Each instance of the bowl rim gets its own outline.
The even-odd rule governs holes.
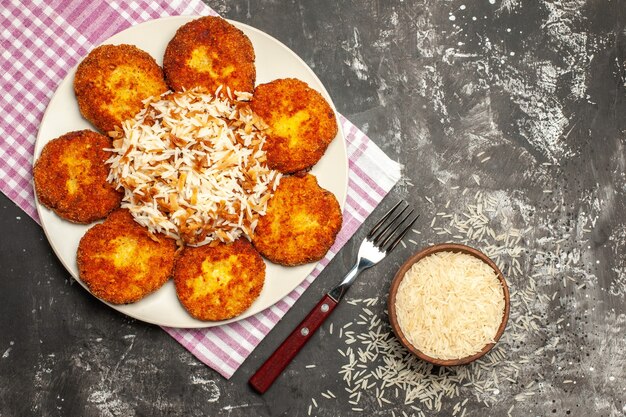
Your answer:
[[[480,251],[467,245],[455,243],[440,243],[423,248],[413,255],[402,264],[393,278],[389,292],[387,304],[388,314],[392,329],[402,344],[412,353],[421,359],[438,366],[451,366],[464,365],[479,359],[492,349],[499,340],[505,329],[508,321],[510,310],[510,295],[508,285],[504,276],[499,268],[489,257]],[[456,359],[441,359],[430,356],[422,352],[411,344],[401,329],[398,321],[395,307],[397,291],[400,284],[406,273],[415,263],[424,258],[435,253],[445,251],[468,254],[477,258],[488,264],[496,273],[499,280],[502,286],[505,303],[504,311],[502,320],[494,338],[494,342],[488,344],[480,351],[472,355]]]

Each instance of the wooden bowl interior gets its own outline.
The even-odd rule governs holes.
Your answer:
[[[467,364],[485,355],[496,343],[488,343],[480,352],[473,355],[457,359],[438,359],[425,354],[412,345],[402,331],[398,322],[395,307],[397,291],[402,280],[407,271],[418,261],[434,253],[443,251],[464,253],[475,257],[487,263],[497,274],[503,289],[505,304],[503,318],[501,323],[494,338],[495,342],[499,340],[505,329],[508,320],[510,309],[510,296],[508,286],[501,271],[491,259],[481,252],[475,249],[465,245],[450,243],[445,243],[428,247],[420,251],[411,257],[400,267],[393,280],[390,288],[388,300],[388,313],[392,329],[402,344],[410,351],[421,359],[436,365],[443,366],[454,366]]]

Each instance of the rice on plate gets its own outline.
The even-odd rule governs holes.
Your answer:
[[[229,89],[224,95],[219,88],[214,96],[198,88],[182,92],[169,93],[146,100],[144,109],[133,119],[123,122],[122,131],[114,132],[113,155],[107,162],[110,166],[109,180],[126,191],[121,207],[129,209],[136,221],[152,232],[159,232],[190,245],[200,245],[210,242],[232,242],[243,234],[250,236],[280,180],[282,174],[267,167],[263,132],[266,124],[252,112],[247,102],[252,96],[248,93],[237,93],[234,100]]]

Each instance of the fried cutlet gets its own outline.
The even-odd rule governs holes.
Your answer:
[[[123,193],[115,190],[112,184],[107,182],[108,168],[104,162],[112,155],[103,149],[112,147],[110,139],[98,133],[87,130],[81,130],[68,133],[47,143],[44,147],[40,156],[34,166],[33,171],[35,190],[40,203],[53,210],[61,217],[72,222],[86,224],[106,217],[111,211],[120,206]]]
[[[253,92],[256,75],[254,50],[251,41],[243,32],[222,18],[210,16],[206,16],[192,21],[179,28],[175,35],[168,44],[165,53],[163,63],[166,80],[171,89],[175,91],[197,87],[202,87],[212,94],[221,85],[228,87],[233,91]]]
[[[284,173],[291,173],[309,168],[318,162],[338,132],[338,127],[334,111],[320,93],[308,86],[305,82],[295,79],[279,79],[256,87],[251,104],[253,111],[263,119],[269,126],[267,133],[267,139],[264,147],[267,153],[268,166]]]
[[[143,107],[142,100],[152,96],[158,96],[168,90],[162,71],[156,62],[149,54],[134,46],[122,44],[123,45],[103,45],[94,49],[78,66],[74,81],[74,88],[80,111],[83,116],[101,131],[106,133],[120,127],[123,121],[134,117]]]
[[[247,309],[259,295],[263,286],[265,278],[265,263],[259,254],[245,238],[240,238],[231,244],[220,243],[214,246],[208,245],[197,247],[185,247],[177,258],[174,270],[174,280],[178,297],[181,303],[191,316],[201,320],[214,321],[228,319],[239,315]]]
[[[89,229],[80,241],[77,254],[77,260],[80,278],[94,295],[103,300],[115,304],[125,304],[135,302],[158,289],[171,277],[177,246],[174,240],[161,235],[156,239],[144,228],[134,221],[129,211],[125,209],[118,209],[110,214],[104,222]]]
[[[268,203],[266,214],[259,218],[252,241],[254,245],[261,254],[272,262],[288,266],[293,266],[320,260],[333,244],[342,224],[342,213],[338,202],[333,194],[319,186],[315,177],[309,173],[302,176],[283,177],[273,196]]]

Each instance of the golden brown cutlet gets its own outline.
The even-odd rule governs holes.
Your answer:
[[[248,37],[240,30],[222,18],[210,16],[206,16],[192,21],[180,27],[167,46],[164,57],[164,70],[167,82],[171,89],[175,91],[197,87],[202,87],[212,94],[221,85],[229,87],[233,91],[253,92],[256,75],[254,49]]]
[[[269,126],[267,133],[267,138],[264,148],[267,153],[268,166],[284,173],[291,173],[309,168],[318,162],[338,132],[338,127],[334,111],[320,93],[308,86],[305,82],[295,79],[279,79],[256,87],[251,104],[253,111],[263,119]]]
[[[178,256],[174,270],[174,280],[178,297],[181,303],[190,315],[200,320],[213,321],[229,319],[241,314],[256,300],[262,289],[265,278],[265,264],[259,254],[245,238],[241,238],[230,244],[220,243],[214,246],[208,245],[197,247],[185,247]]]
[[[342,213],[338,202],[333,194],[319,186],[315,177],[309,173],[302,176],[283,177],[273,196],[268,203],[266,214],[260,218],[252,239],[253,244],[262,255],[272,262],[288,266],[293,266],[320,260],[333,244],[342,224]]]
[[[118,209],[110,214],[104,222],[89,229],[80,241],[77,253],[77,260],[80,278],[95,296],[105,301],[115,304],[125,304],[135,302],[158,289],[171,277],[177,248],[176,241],[158,234],[158,241],[143,227],[136,223],[127,209]]]
[[[125,120],[133,118],[143,107],[142,100],[152,96],[158,96],[168,90],[162,70],[149,54],[135,46],[122,44],[123,45],[103,45],[94,49],[78,66],[74,81],[74,88],[80,111],[82,115],[102,132],[107,133],[121,127],[121,123]]]
[[[105,163],[111,154],[103,149],[111,147],[111,140],[101,134],[87,130],[81,130],[68,133],[47,143],[33,168],[35,191],[40,203],[53,210],[61,217],[72,222],[86,224],[106,217],[111,211],[120,206],[123,193],[115,190],[113,186],[107,182],[108,168]]]

